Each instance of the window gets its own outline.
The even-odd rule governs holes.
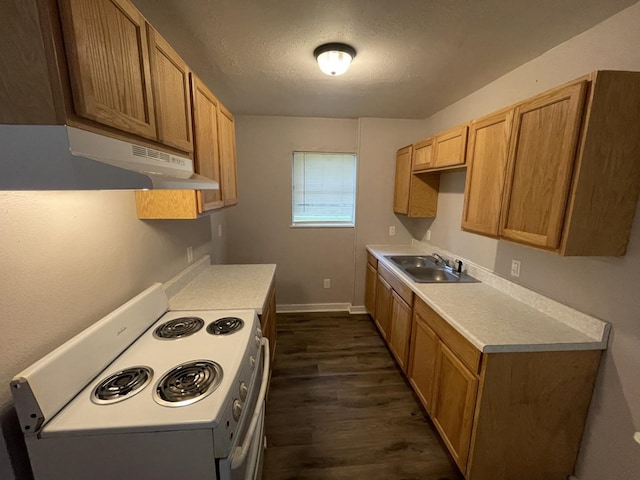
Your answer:
[[[352,153],[337,153],[293,152],[292,226],[354,226],[355,214],[356,167],[356,155]]]

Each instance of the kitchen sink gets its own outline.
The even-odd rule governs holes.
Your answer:
[[[479,281],[465,273],[458,274],[450,267],[439,263],[435,257],[429,255],[419,256],[410,256],[388,256],[386,257],[399,267],[410,277],[417,283],[474,283]]]

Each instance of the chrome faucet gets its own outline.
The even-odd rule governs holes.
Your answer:
[[[440,255],[436,253],[432,253],[432,255],[436,260],[436,264],[441,264],[445,266],[449,266],[449,261]]]

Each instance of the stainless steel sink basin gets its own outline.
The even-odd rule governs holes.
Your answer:
[[[386,257],[399,267],[410,277],[417,283],[473,283],[478,281],[465,273],[458,274],[449,267],[438,263],[433,256],[426,255],[424,256],[388,256]]]

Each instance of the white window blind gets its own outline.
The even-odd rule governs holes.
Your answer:
[[[356,179],[356,154],[347,153],[293,152],[293,163],[292,221],[293,225],[341,226],[353,226],[355,213]]]

